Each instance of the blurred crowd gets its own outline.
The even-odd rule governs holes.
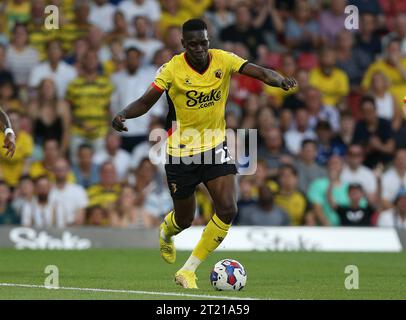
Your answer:
[[[142,94],[150,85],[159,67],[183,50],[181,43],[181,25],[189,18],[203,17],[208,25],[212,47],[225,49],[251,61],[297,79],[299,86],[293,91],[285,92],[239,74],[233,75],[226,113],[227,127],[233,129],[258,129],[258,160],[256,174],[239,176],[237,225],[380,226],[406,228],[406,117],[403,100],[406,93],[406,1],[364,0],[114,0],[3,0],[0,4],[0,106],[9,114],[17,139],[17,149],[13,159],[5,157],[5,150],[0,150],[0,224],[20,224],[34,227],[92,225],[131,228],[152,228],[157,226],[172,206],[162,166],[155,166],[149,157],[149,134],[153,129],[164,128],[167,106],[164,95],[147,115],[125,122],[130,131],[119,134],[111,131],[111,117]],[[205,186],[198,186],[195,225],[205,224],[215,211]],[[59,29],[46,29],[44,9],[49,3],[59,8]],[[345,30],[345,5],[357,5],[359,13],[358,29]]]

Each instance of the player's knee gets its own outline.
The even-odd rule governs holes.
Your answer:
[[[232,222],[235,217],[237,213],[237,206],[235,202],[234,201],[232,202],[227,202],[223,204],[219,207],[217,208],[216,213],[223,222],[229,224]]]
[[[177,219],[177,223],[180,229],[181,228],[183,230],[189,228],[192,224],[194,218],[193,216],[191,217],[183,217],[179,219]]]

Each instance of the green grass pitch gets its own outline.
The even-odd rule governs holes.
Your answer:
[[[197,273],[199,290],[185,290],[175,285],[172,277],[188,256],[189,252],[178,252],[177,262],[171,266],[161,260],[158,250],[118,249],[94,249],[83,251],[22,251],[11,249],[0,249],[0,283],[43,285],[46,277],[44,270],[47,265],[56,265],[59,270],[59,286],[64,287],[109,289],[190,294],[223,296],[239,298],[244,297],[259,299],[406,299],[406,253],[359,253],[283,252],[215,252],[202,264]],[[202,297],[193,297],[172,296],[156,294],[152,295],[124,292],[93,292],[70,290],[51,290],[43,288],[8,287],[0,286],[0,299],[178,299],[202,299]],[[217,292],[210,286],[209,275],[214,263],[225,258],[232,258],[241,262],[246,268],[248,275],[247,285],[242,292]],[[345,290],[344,281],[347,276],[344,272],[346,265],[356,265],[359,270],[359,290]]]

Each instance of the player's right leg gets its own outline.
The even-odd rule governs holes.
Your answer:
[[[160,244],[160,253],[163,259],[168,263],[174,263],[176,260],[176,250],[174,244],[173,237],[182,231],[190,226],[193,220],[196,209],[196,202],[194,194],[186,198],[182,199],[173,199],[174,206],[174,210],[167,214],[160,226],[159,240]]]

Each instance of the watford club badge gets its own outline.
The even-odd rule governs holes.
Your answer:
[[[215,72],[215,77],[219,79],[221,79],[223,75],[223,73],[221,69],[217,69]]]

